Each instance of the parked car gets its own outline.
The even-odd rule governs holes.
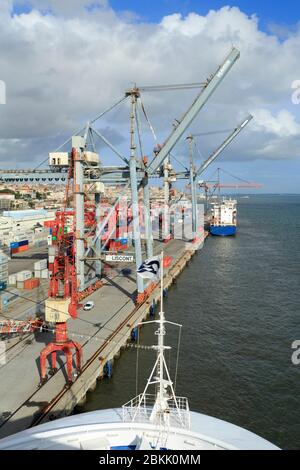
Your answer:
[[[93,301],[89,301],[85,303],[83,307],[84,310],[90,310],[94,307],[94,303]]]

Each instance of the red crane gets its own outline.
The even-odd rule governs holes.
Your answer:
[[[41,383],[47,381],[46,366],[47,357],[51,354],[51,375],[57,370],[56,363],[56,356],[58,351],[62,351],[66,357],[66,361],[68,381],[72,383],[73,370],[72,363],[73,351],[75,351],[77,372],[80,372],[82,363],[82,349],[79,343],[68,338],[67,325],[67,321],[69,317],[76,318],[78,301],[75,259],[75,239],[76,223],[73,209],[66,209],[69,202],[69,192],[72,178],[74,186],[74,163],[76,155],[76,149],[72,149],[68,178],[65,197],[65,206],[63,210],[56,212],[56,217],[54,221],[51,225],[52,231],[52,244],[55,248],[54,262],[49,265],[52,274],[50,278],[49,297],[45,303],[45,320],[49,322],[55,323],[55,332],[54,341],[48,344],[40,353]]]
[[[262,185],[254,182],[250,182],[236,176],[218,167],[217,172],[217,181],[203,181],[198,183],[199,187],[204,188],[206,194],[209,190],[213,194],[216,189],[222,189],[220,188],[229,189],[258,189],[262,188]],[[220,171],[229,175],[240,182],[237,183],[220,183]]]

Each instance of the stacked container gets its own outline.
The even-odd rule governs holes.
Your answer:
[[[16,276],[16,274],[11,274],[13,275],[9,275],[8,278],[8,285],[11,286],[16,286],[17,281]]]
[[[8,258],[1,250],[0,253],[0,290],[4,289],[7,287],[8,275]]]
[[[50,276],[49,275],[47,267],[48,260],[46,259],[42,259],[44,260],[40,260],[34,263],[34,272],[35,278],[39,278],[46,279]]]
[[[55,254],[56,256],[57,250],[57,246],[53,245],[52,245],[48,247],[48,264],[49,274],[51,274],[53,272],[54,268]]]
[[[25,271],[18,272],[16,275],[16,284],[18,289],[23,289],[24,287],[24,282],[31,279],[32,277],[32,272],[27,270],[23,270]]]
[[[16,254],[21,252],[26,251],[29,249],[29,241],[27,240],[23,240],[21,241],[17,241],[10,243],[11,254]]]

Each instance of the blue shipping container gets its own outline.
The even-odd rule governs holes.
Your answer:
[[[12,242],[11,244],[10,242],[10,247],[11,249],[18,248],[19,244],[18,242]]]
[[[7,283],[6,282],[0,281],[0,291],[6,289],[7,287]]]
[[[19,246],[24,246],[29,244],[29,241],[27,240],[23,240],[19,242]]]

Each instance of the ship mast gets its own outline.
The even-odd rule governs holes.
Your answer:
[[[163,283],[163,251],[160,257],[160,306],[159,319],[143,323],[143,326],[153,323],[158,324],[158,328],[155,332],[158,338],[157,343],[151,347],[158,352],[156,360],[146,384],[143,393],[134,398],[123,406],[123,420],[134,422],[150,422],[160,427],[162,431],[171,426],[183,428],[190,428],[190,415],[187,397],[176,397],[173,385],[167,365],[165,357],[165,351],[172,348],[166,345],[164,338],[166,334],[165,324],[169,324],[181,327],[182,325],[172,322],[166,320],[163,308],[163,296],[164,292]],[[155,395],[148,393],[149,386],[156,386],[156,391]]]

